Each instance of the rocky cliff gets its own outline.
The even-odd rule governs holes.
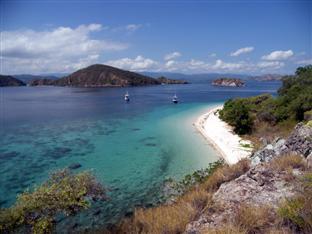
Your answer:
[[[276,225],[279,225],[279,229],[285,233],[309,233],[310,226],[300,230],[300,227],[293,224],[278,224],[278,209],[283,202],[301,194],[302,194],[302,176],[307,173],[311,173],[312,169],[312,127],[299,123],[287,139],[278,139],[271,144],[265,146],[261,149],[253,154],[251,167],[247,172],[233,180],[223,183],[213,195],[212,200],[213,206],[205,210],[192,222],[188,224],[185,232],[190,234],[201,233],[218,233],[217,230],[228,230],[222,233],[244,233],[245,229],[251,231],[250,233],[267,233],[271,230],[276,230]],[[244,220],[246,215],[252,223],[248,223],[248,220]],[[235,227],[243,227],[243,231]],[[230,232],[228,228],[232,229]]]

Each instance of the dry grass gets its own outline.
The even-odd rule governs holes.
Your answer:
[[[281,171],[292,172],[292,169],[296,168],[305,169],[307,168],[306,162],[302,159],[304,158],[300,156],[295,154],[290,154],[288,155],[284,155],[276,158],[269,163],[268,166],[270,168],[277,171]]]
[[[172,205],[161,205],[157,207],[146,209],[139,209],[135,210],[133,217],[124,221],[120,224],[117,233],[180,233],[184,231],[187,224],[194,220],[200,214],[206,209],[213,206],[211,201],[212,196],[211,194],[216,191],[223,182],[229,181],[238,177],[244,173],[249,169],[249,160],[243,160],[232,166],[225,165],[217,169],[212,175],[208,177],[207,181],[182,196]]]
[[[240,229],[244,230],[248,233],[257,233],[259,232],[270,225],[274,220],[274,213],[272,212],[272,208],[268,206],[256,206],[244,204],[239,207],[233,222],[235,226],[239,227]]]
[[[253,129],[251,134],[245,135],[243,137],[244,139],[249,140],[253,143],[254,149],[255,151],[260,149],[263,145],[261,141],[258,139],[262,138],[265,139],[269,142],[272,142],[275,138],[279,137],[284,138],[288,137],[291,132],[296,124],[296,122],[292,120],[287,120],[289,121],[282,122],[276,125],[273,125],[266,122],[261,121],[263,122],[256,121],[254,124]]]
[[[300,231],[304,233],[312,233],[312,173],[308,171],[305,175],[302,182],[302,191],[296,196],[281,203],[278,212],[279,216],[283,219],[284,223],[286,223],[291,226],[295,229]]]
[[[203,187],[207,190],[210,191],[214,191],[218,189],[222,183],[230,181],[238,177],[248,171],[250,167],[250,161],[246,159],[244,159],[238,162],[238,163],[231,166],[225,165],[224,166],[219,168],[203,183]]]
[[[171,205],[163,205],[156,207],[148,209],[137,209],[131,219],[127,220],[120,225],[118,233],[182,233],[185,229],[187,224],[194,220],[209,203],[211,200],[211,194],[204,190],[199,188],[196,188],[178,199],[177,202]]]

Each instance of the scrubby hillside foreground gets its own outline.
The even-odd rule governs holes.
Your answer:
[[[312,233],[312,147],[309,147],[307,158],[299,152],[303,149],[299,148],[294,151],[290,150],[284,154],[278,154],[272,153],[265,162],[254,160],[252,165],[249,159],[243,160],[232,166],[224,165],[219,166],[202,182],[192,188],[173,203],[148,209],[138,209],[131,218],[125,220],[111,233],[240,233]],[[304,131],[307,135],[302,134],[293,145],[300,145],[310,144],[312,140],[312,127],[300,124],[294,131],[290,137],[299,132]]]

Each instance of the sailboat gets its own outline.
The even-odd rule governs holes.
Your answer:
[[[124,99],[127,103],[128,102],[130,101],[130,97],[127,91],[126,94],[124,95]]]
[[[176,104],[178,103],[178,98],[176,94],[175,94],[172,99],[172,102]]]

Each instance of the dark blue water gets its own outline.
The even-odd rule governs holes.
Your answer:
[[[111,199],[103,204],[97,204],[90,210],[85,212],[74,220],[69,219],[60,223],[69,227],[73,222],[94,227],[103,223],[113,222],[136,206],[141,206],[156,203],[160,186],[163,180],[168,177],[181,178],[186,174],[206,166],[210,162],[217,160],[217,155],[195,130],[192,124],[200,114],[204,113],[211,106],[221,103],[230,98],[251,96],[263,93],[270,93],[275,94],[281,82],[262,82],[252,81],[242,88],[234,88],[214,87],[209,84],[172,85],[126,88],[75,88],[53,87],[16,87],[0,88],[1,101],[0,114],[0,206],[6,207],[14,203],[17,194],[45,180],[51,171],[66,167],[72,163],[79,163],[83,166],[76,171],[91,169],[98,179],[111,189],[109,193]],[[176,92],[181,102],[177,105],[171,104],[171,98]],[[129,104],[124,102],[123,95],[127,90],[132,98]],[[94,210],[101,210],[100,214],[95,216]]]

